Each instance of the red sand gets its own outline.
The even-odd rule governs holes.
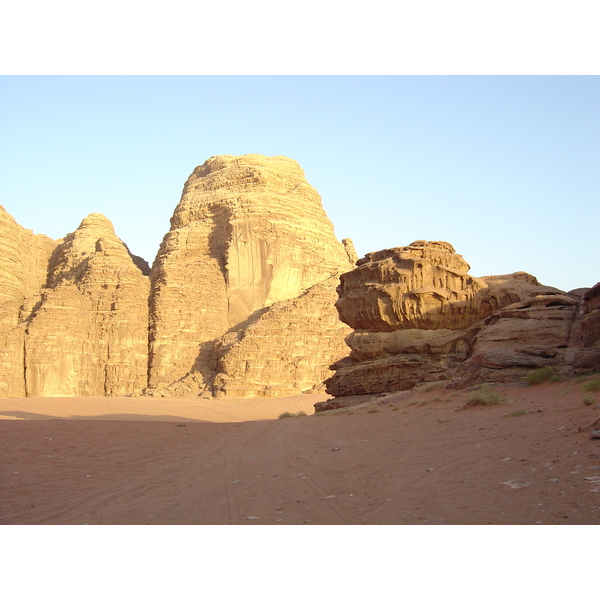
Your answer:
[[[449,391],[409,392],[373,399],[371,403],[351,410],[304,417],[276,419],[283,411],[312,413],[312,404],[325,398],[315,395],[273,400],[231,400],[130,398],[46,398],[0,399],[0,524],[519,524],[598,524],[600,520],[600,441],[589,436],[600,418],[600,393],[582,392],[581,383],[566,382],[527,387],[493,388],[513,398],[513,404],[462,409],[466,394]],[[584,396],[596,400],[592,406],[583,403]],[[527,411],[519,416],[507,416],[516,411]]]

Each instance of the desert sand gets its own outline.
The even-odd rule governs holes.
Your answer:
[[[0,524],[125,524],[246,525],[561,524],[598,524],[600,520],[600,441],[590,435],[600,422],[600,392],[585,392],[576,380],[529,386],[498,386],[493,389],[511,398],[511,404],[463,408],[468,391],[445,390],[411,391],[370,398],[353,408],[313,415],[313,404],[328,396],[306,395],[270,400],[218,400],[198,398],[0,398]],[[285,412],[305,412],[309,415],[278,419]]]

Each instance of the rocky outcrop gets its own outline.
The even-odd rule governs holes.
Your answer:
[[[147,334],[149,279],[138,266],[140,259],[132,256],[123,242],[116,236],[109,220],[101,214],[90,214],[74,233],[68,235],[58,247],[46,288],[42,290],[40,304],[28,323],[25,347],[25,366],[27,393],[32,396],[115,396],[139,393],[146,386],[148,351]]]
[[[211,394],[222,396],[266,397],[314,391],[328,374],[328,365],[349,353],[343,339],[352,330],[340,321],[334,305],[339,275],[350,269],[356,257],[351,240],[338,241],[317,193],[306,181],[298,163],[286,158],[251,155],[214,157],[195,169],[187,182],[151,271],[143,259],[131,255],[104,215],[90,214],[77,230],[58,242],[24,229],[2,209],[0,215],[0,394],[7,396],[53,396],[154,395],[169,396]]]
[[[351,332],[339,319],[334,307],[338,277],[334,276],[311,287],[297,298],[277,302],[261,313],[255,321],[247,327],[223,336],[217,346],[217,375],[214,381],[214,389],[216,397],[272,397],[292,395],[313,391],[322,391],[322,382],[329,376],[329,365],[349,353],[343,339]]]
[[[79,228],[58,243],[43,241],[44,249],[36,279],[29,291],[31,295],[24,300],[18,321],[8,335],[19,342],[12,360],[2,357],[3,380],[10,383],[6,390],[6,396],[86,396],[125,395],[139,392],[145,387],[147,379],[147,336],[149,279],[136,264],[142,260],[132,256],[127,248],[115,234],[111,223],[101,214],[92,214],[83,220]]]
[[[452,386],[459,387],[485,381],[504,383],[515,381],[524,381],[526,372],[533,369],[549,366],[566,374],[573,369],[572,353],[570,347],[573,325],[579,311],[579,300],[563,293],[541,294],[503,308],[484,320],[467,353],[467,359],[459,365],[452,378]]]
[[[24,344],[26,329],[22,324],[28,320],[40,300],[39,292],[46,282],[52,255],[58,243],[43,235],[36,235],[16,223],[12,216],[7,213],[4,207],[0,206],[0,396],[24,396],[26,392],[24,373]]]
[[[312,288],[352,268],[347,248],[335,238],[333,227],[322,207],[319,195],[306,181],[298,163],[284,157],[267,158],[259,155],[213,157],[195,169],[185,185],[180,202],[171,220],[171,229],[164,239],[153,267],[150,311],[150,350],[149,395],[169,395],[185,391],[194,395],[212,389],[218,394],[273,395],[288,389],[304,391],[319,382],[327,356],[341,357],[344,353],[342,339],[350,331],[340,325],[334,308],[322,300],[320,288]],[[314,335],[322,335],[323,351],[308,357]],[[314,324],[314,310],[318,313],[322,329]]]
[[[583,373],[588,373],[600,370],[600,281],[590,289],[585,291],[582,300],[582,320],[581,329],[582,347],[577,354],[575,358],[575,365],[578,372]]]
[[[327,391],[334,396],[348,396],[409,389],[421,382],[445,380],[452,386],[460,387],[483,381],[523,381],[526,370],[548,365],[567,372],[576,372],[578,352],[582,344],[580,332],[580,300],[577,294],[567,294],[555,288],[540,285],[533,276],[522,272],[506,275],[475,278],[468,274],[469,266],[448,242],[417,241],[405,247],[370,253],[356,263],[356,269],[342,275],[336,304],[341,319],[355,330],[346,340],[351,350],[349,357],[332,365],[335,374],[326,381]],[[593,314],[593,300],[588,300],[588,312]]]

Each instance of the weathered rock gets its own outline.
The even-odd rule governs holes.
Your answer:
[[[575,357],[575,368],[577,373],[588,373],[600,370],[600,281],[590,289],[586,290],[582,298],[582,318],[581,329],[582,347]]]
[[[136,395],[194,395],[214,393],[221,396],[273,396],[319,389],[330,364],[349,353],[342,340],[351,330],[340,321],[334,303],[339,274],[350,269],[356,257],[351,240],[337,241],[318,194],[306,181],[298,164],[286,157],[213,157],[194,170],[187,182],[152,269],[140,258],[131,255],[104,215],[90,214],[76,231],[57,242],[23,229],[2,209],[0,213],[0,348],[0,392],[4,395]]]
[[[539,284],[535,277],[526,273],[473,278],[468,274],[469,266],[448,242],[431,242],[417,241],[405,247],[371,253],[357,262],[354,270],[342,275],[336,304],[342,320],[356,330],[346,339],[351,351],[349,357],[331,366],[336,373],[326,381],[327,392],[335,396],[348,396],[410,389],[417,383],[446,379],[452,387],[460,387],[484,381],[508,381],[523,380],[527,370],[548,365],[556,367],[559,371],[572,372],[578,359],[584,361],[581,349],[579,296]],[[595,310],[591,295],[587,294],[590,315]]]
[[[232,395],[235,388],[243,395],[275,395],[290,387],[301,389],[319,382],[322,372],[321,361],[339,352],[340,341],[349,330],[335,325],[335,340],[328,339],[330,324],[339,319],[332,306],[325,307],[316,293],[312,294],[322,318],[324,350],[295,367],[301,352],[280,349],[292,329],[296,327],[295,344],[304,345],[305,357],[309,356],[309,338],[318,334],[311,321],[311,311],[306,302],[292,303],[287,311],[290,322],[277,316],[283,309],[281,303],[299,298],[314,286],[352,268],[346,249],[335,237],[332,225],[322,207],[319,195],[306,181],[298,163],[284,157],[267,158],[259,155],[213,157],[195,169],[185,185],[180,202],[171,220],[171,230],[165,237],[153,266],[150,323],[150,395],[169,394],[185,389],[196,395],[213,386],[219,394]],[[241,347],[249,352],[246,362]]]
[[[147,385],[147,333],[149,280],[135,263],[127,248],[115,234],[111,222],[101,214],[90,214],[74,233],[67,236],[58,249],[46,288],[42,290],[41,303],[28,323],[25,347],[25,361],[27,393],[33,396],[102,396],[137,394]]]
[[[358,256],[355,249],[353,242],[350,238],[345,238],[341,240],[349,260],[354,266],[358,260]]]
[[[35,236],[15,223],[4,211],[0,211],[2,230],[0,234],[4,250],[2,276],[7,285],[3,286],[5,296],[1,311],[3,326],[0,356],[2,396],[96,396],[138,393],[147,385],[147,336],[149,280],[135,263],[143,267],[141,259],[133,256],[115,234],[111,223],[103,215],[93,214],[84,219],[76,231],[57,243],[44,236]]]
[[[292,395],[309,392],[328,377],[330,364],[347,355],[348,351],[343,339],[352,331],[340,321],[334,307],[338,277],[334,276],[321,283],[314,285],[298,297],[273,304],[245,329],[229,334],[220,339],[217,348],[218,359],[217,366],[218,374],[213,382],[216,397],[272,397]]]
[[[587,348],[596,345],[600,343],[600,281],[584,294],[583,299],[583,311],[582,336],[583,346]]]
[[[404,247],[370,253],[358,261],[355,269],[342,275],[336,304],[342,320],[354,329],[385,332],[405,329],[446,330],[459,330],[464,329],[488,316],[501,307],[520,300],[524,291],[539,285],[535,278],[525,273],[483,278],[474,278],[468,274],[470,267],[448,242],[426,242],[421,240]]]
[[[579,310],[579,300],[565,294],[545,294],[530,298],[502,309],[486,319],[468,351],[468,358],[456,369],[452,384],[459,387],[485,381],[501,383],[516,381],[524,381],[526,372],[533,369],[548,366],[561,370],[568,364],[567,357],[573,323]]]
[[[43,235],[36,235],[18,224],[0,204],[0,396],[20,397],[26,395],[26,386],[24,374],[24,348],[26,329],[23,323],[27,321],[38,302],[40,289],[46,284],[51,257],[58,243]]]

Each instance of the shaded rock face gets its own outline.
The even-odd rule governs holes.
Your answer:
[[[575,358],[575,364],[578,372],[585,373],[593,372],[599,369],[600,365],[600,281],[590,289],[586,290],[582,298],[582,320],[581,329],[582,347],[577,354]]]
[[[355,330],[346,340],[351,350],[350,356],[332,365],[335,374],[326,381],[327,392],[335,396],[348,396],[409,389],[421,382],[446,380],[455,388],[485,381],[502,382],[524,380],[526,370],[549,365],[565,372],[581,372],[585,361],[590,362],[594,350],[584,357],[582,353],[581,296],[539,284],[533,276],[522,272],[506,275],[475,278],[468,274],[469,266],[448,242],[417,241],[405,247],[370,253],[356,263],[356,269],[342,275],[336,305],[341,319]],[[583,332],[594,332],[594,294],[585,294],[590,325],[583,326]],[[593,346],[594,333],[583,333]]]
[[[132,256],[105,216],[91,213],[77,230],[58,242],[24,229],[0,207],[0,392],[4,396],[101,396],[142,394],[166,396],[213,394],[224,397],[271,397],[311,391],[321,386],[329,365],[349,353],[343,341],[351,329],[340,321],[334,305],[340,273],[350,270],[356,257],[351,240],[338,241],[317,193],[306,181],[298,163],[286,158],[251,155],[214,157],[195,169],[187,182],[151,271],[142,258]]]
[[[284,157],[267,158],[259,155],[213,157],[195,169],[185,185],[180,202],[171,220],[171,230],[164,238],[151,274],[149,393],[162,395],[197,394],[207,389],[221,395],[262,396],[304,391],[314,385],[325,371],[328,357],[345,355],[342,339],[350,330],[341,324],[330,299],[339,274],[352,268],[346,247],[335,238],[333,227],[322,208],[320,196],[306,181],[298,163]],[[323,335],[323,351],[311,353],[309,340],[316,335]],[[305,356],[302,369],[296,366],[300,356]],[[322,324],[314,326],[315,310]],[[323,286],[331,291],[323,296]]]

